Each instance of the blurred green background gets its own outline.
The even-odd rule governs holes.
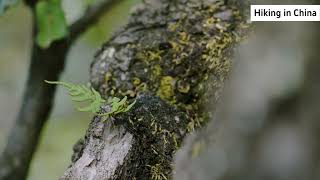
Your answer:
[[[27,76],[30,57],[31,43],[31,11],[21,2],[7,11],[0,18],[0,60],[1,64],[0,69],[0,152],[5,145],[8,133],[14,122],[19,108],[25,82]],[[55,106],[50,118],[43,131],[40,144],[32,162],[28,180],[51,180],[59,178],[70,163],[72,151],[72,147],[77,140],[83,136],[90,121],[91,115],[77,112],[63,88],[58,88],[55,101]],[[118,4],[105,14],[96,25],[91,27],[74,45],[68,55],[68,60],[61,80],[79,83],[87,83],[89,78],[89,66],[95,53],[98,49],[113,33],[117,29],[126,22],[131,8],[141,0],[125,0]],[[88,4],[91,0],[63,0],[63,7],[65,11],[67,20],[70,23],[82,15]]]

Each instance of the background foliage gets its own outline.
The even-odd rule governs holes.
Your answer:
[[[8,9],[0,17],[0,60],[1,64],[0,69],[0,151],[2,151],[9,129],[13,125],[19,105],[22,94],[24,84],[27,74],[30,57],[31,43],[31,13],[23,3],[20,2]],[[90,120],[90,115],[85,113],[79,113],[74,109],[68,96],[62,88],[59,88],[57,93],[55,107],[50,119],[47,124],[41,138],[40,146],[33,159],[28,180],[57,179],[61,175],[69,164],[73,145],[84,133]],[[106,12],[99,22],[88,31],[74,46],[68,56],[67,66],[63,75],[62,79],[68,81],[80,83],[87,83],[89,76],[89,65],[93,58],[95,52],[110,36],[117,28],[126,22],[131,7],[140,1],[138,0],[126,0],[122,3],[113,7],[111,11]],[[66,23],[70,23],[83,13],[89,3],[93,3],[93,0],[65,0],[61,2],[66,16]],[[3,4],[9,2],[9,0],[0,0],[0,14],[3,9]]]

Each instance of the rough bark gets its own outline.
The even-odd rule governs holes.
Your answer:
[[[283,23],[279,24],[271,23],[258,23],[254,35],[240,50],[237,56],[239,64],[231,76],[231,80],[222,99],[222,104],[212,121],[208,123],[207,127],[187,138],[182,148],[177,154],[175,161],[176,173],[174,178],[180,180],[202,179],[221,180],[263,179],[282,180],[319,179],[319,104],[319,59],[318,54],[319,36],[315,29],[320,28],[315,23]],[[267,0],[259,3],[266,4],[273,4]]]
[[[113,96],[127,96],[132,99],[136,98],[137,102],[130,112],[121,114],[111,118],[104,124],[99,117],[94,117],[84,140],[75,145],[72,163],[61,178],[62,179],[170,179],[173,173],[172,169],[173,157],[176,151],[181,145],[183,139],[187,134],[204,125],[210,119],[210,115],[205,106],[209,98],[215,106],[225,81],[228,77],[232,62],[231,58],[235,44],[239,42],[248,28],[236,7],[226,6],[222,1],[202,0],[170,0],[145,2],[135,9],[127,25],[113,36],[96,55],[91,67],[91,83],[106,99]]]

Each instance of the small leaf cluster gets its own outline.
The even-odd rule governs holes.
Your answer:
[[[36,42],[39,47],[43,49],[50,47],[51,43],[66,37],[69,32],[69,28],[66,20],[65,13],[62,7],[62,0],[39,0],[34,2],[36,2],[34,10],[35,10],[36,30]],[[17,4],[18,0],[0,0],[0,15],[2,15],[6,9],[16,4]],[[88,0],[87,5],[92,2]],[[30,1],[33,3],[34,0]]]
[[[61,85],[65,87],[69,92],[69,94],[71,97],[72,101],[79,102],[90,102],[90,104],[89,105],[85,107],[81,107],[77,108],[79,111],[83,112],[87,112],[98,113],[102,104],[105,102],[106,102],[97,91],[93,88],[89,88],[84,85],[79,85],[70,83],[55,81],[45,81],[46,83],[53,84]]]
[[[51,84],[61,85],[65,87],[69,92],[69,94],[71,97],[72,101],[79,102],[90,102],[89,106],[83,107],[76,108],[80,111],[85,112],[91,112],[100,116],[106,116],[106,117],[120,113],[129,111],[132,108],[136,101],[128,105],[127,102],[127,96],[126,96],[122,99],[120,99],[116,97],[114,97],[107,102],[111,106],[111,110],[109,112],[103,113],[99,113],[100,109],[101,106],[106,102],[97,91],[93,88],[88,88],[87,86],[83,85],[79,85],[65,82],[55,81],[47,81],[45,80],[46,83]]]
[[[36,14],[37,32],[36,41],[38,45],[42,48],[48,48],[53,41],[58,40],[64,37],[68,34],[68,29],[66,21],[64,12],[61,5],[61,0],[44,0],[37,2],[35,10]]]
[[[98,114],[104,116],[114,115],[120,113],[129,111],[133,106],[136,102],[135,100],[132,104],[127,105],[126,100],[127,102],[127,96],[125,96],[122,100],[118,99],[120,98],[114,97],[110,100],[107,102],[110,103],[111,107],[111,111],[108,112],[103,114]]]

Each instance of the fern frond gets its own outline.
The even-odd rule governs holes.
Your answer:
[[[69,90],[71,90],[72,86],[72,84],[70,83],[58,81],[49,81],[45,80],[46,83],[51,84],[62,85],[63,86]]]
[[[72,101],[81,102],[90,102],[89,106],[77,108],[79,111],[87,112],[98,113],[100,109],[101,106],[105,101],[101,96],[95,89],[91,88],[91,89],[83,85],[78,85],[70,83],[63,82],[57,81],[49,81],[45,80],[46,83],[51,84],[61,85],[65,87],[69,92],[69,94],[71,97]]]
[[[115,97],[108,101],[111,105],[111,111],[107,112],[108,113],[98,114],[101,116],[108,116],[114,114],[116,114],[129,111],[133,106],[136,102],[135,100],[132,104],[127,105],[127,96],[125,96],[121,101],[119,98]]]
[[[128,111],[133,107],[136,102],[136,99],[135,101],[127,106],[123,112],[127,112]]]
[[[80,107],[76,108],[80,111],[85,112],[91,112],[97,114],[99,111],[102,104],[106,102],[97,91],[93,88],[89,88],[84,85],[80,85],[69,83],[58,81],[49,81],[45,80],[46,83],[51,84],[61,85],[65,87],[69,92],[72,101],[81,102],[89,102],[91,103],[87,106],[83,107]],[[111,105],[111,109],[109,112],[97,115],[102,116],[108,117],[110,115],[114,115],[122,112],[126,112],[130,110],[134,105],[136,101],[128,105],[127,102],[127,96],[126,96],[122,99],[115,97],[114,97],[107,102]]]

